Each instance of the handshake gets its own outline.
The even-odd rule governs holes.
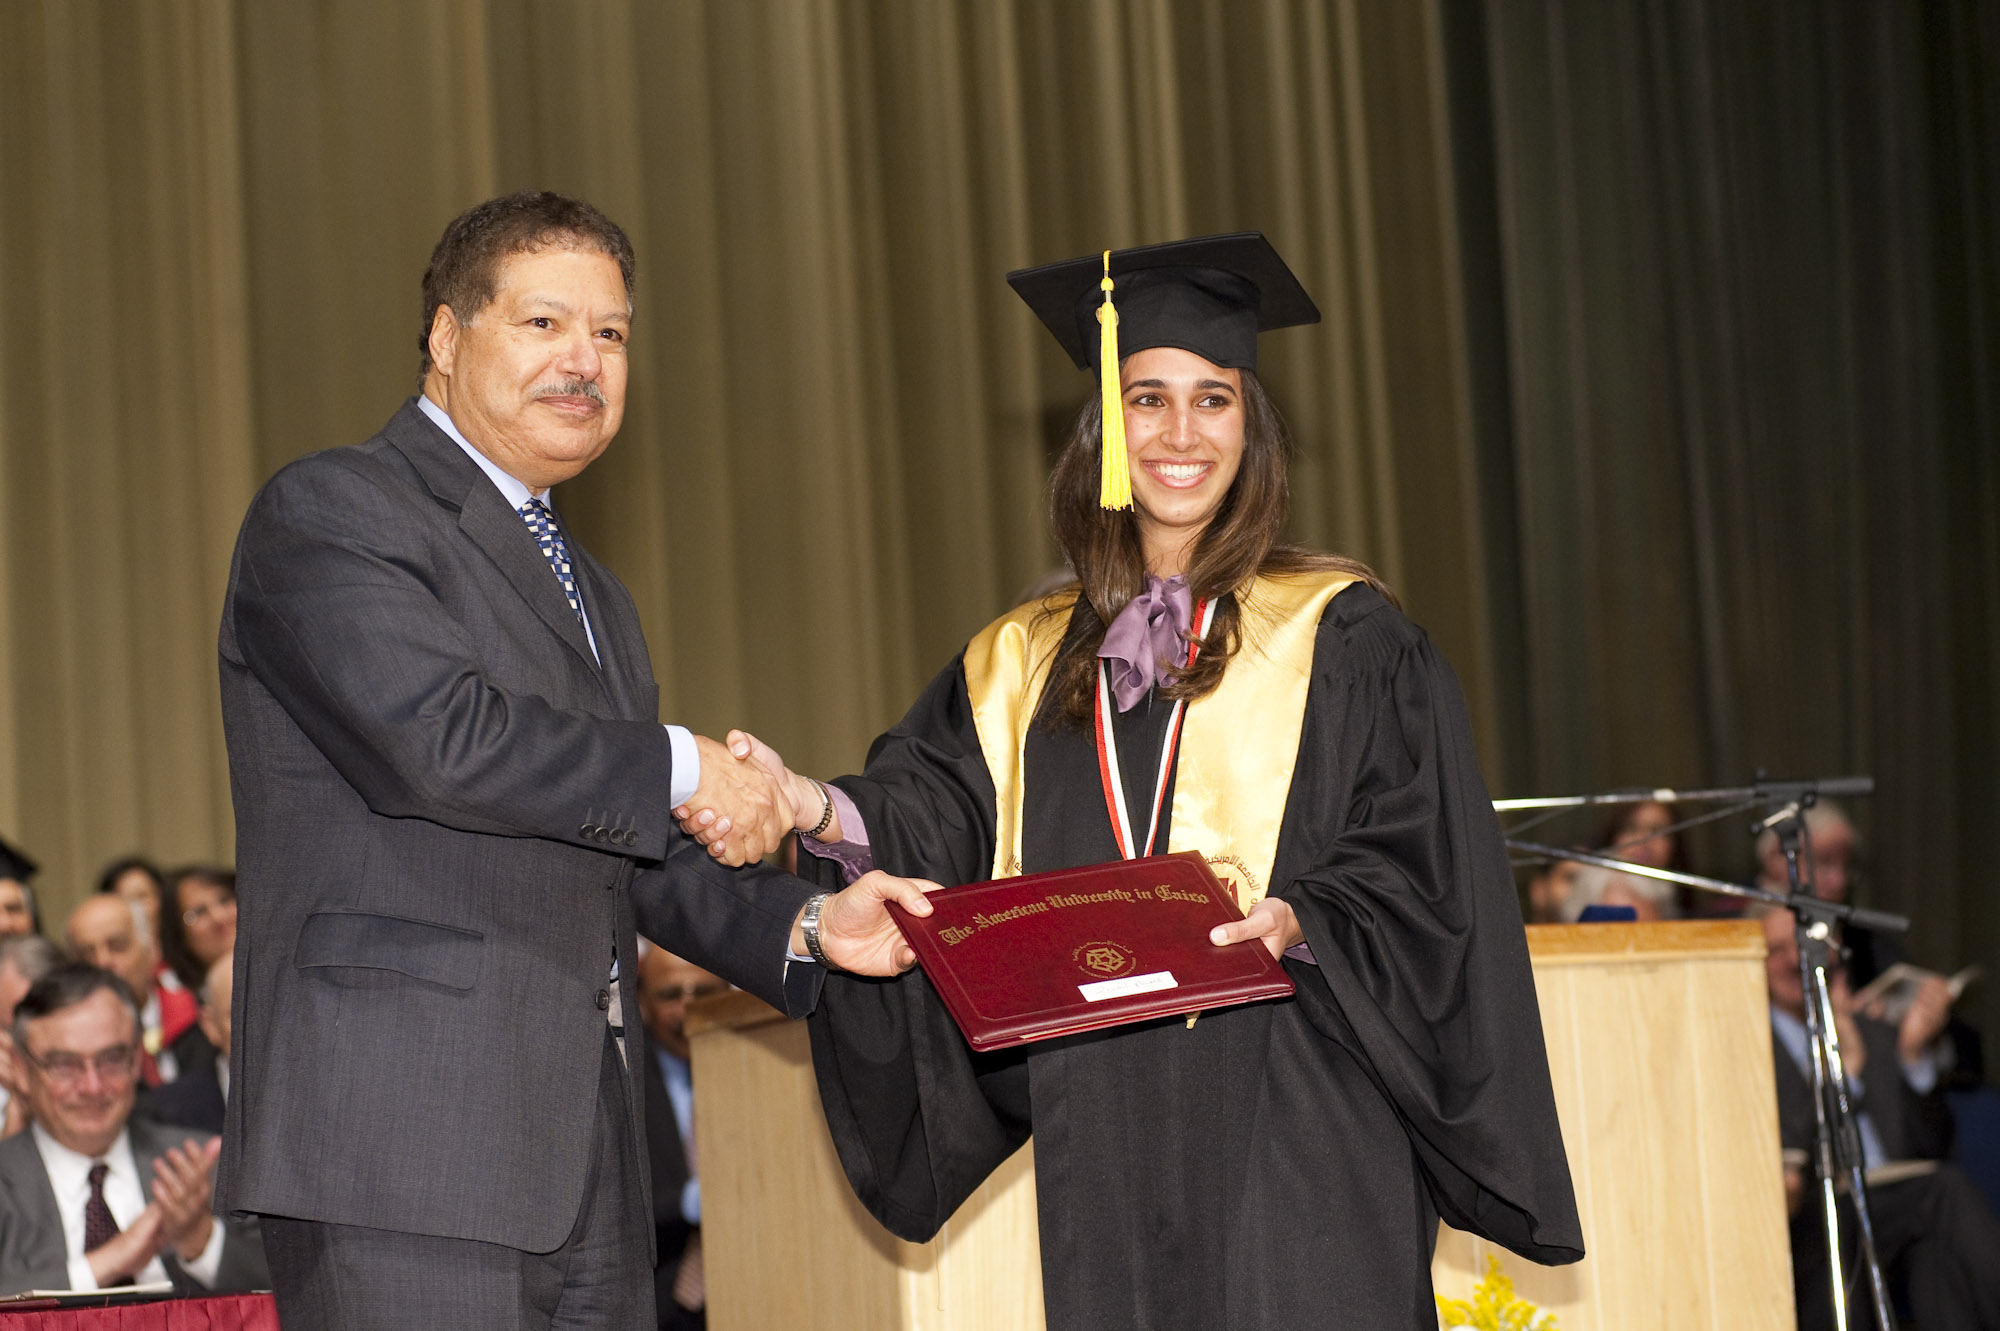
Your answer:
[[[700,785],[687,802],[673,810],[684,831],[704,845],[712,856],[733,867],[756,861],[777,849],[788,832],[814,830],[829,806],[819,784],[792,772],[774,750],[745,731],[730,730],[726,745],[704,736],[695,736],[701,764]],[[820,829],[825,840],[838,840],[831,826]]]
[[[693,797],[673,811],[684,831],[707,848],[708,854],[735,868],[775,851],[789,831],[809,832],[827,843],[844,839],[839,816],[822,785],[791,771],[775,751],[745,731],[731,730],[725,744],[697,735],[702,777]],[[915,957],[887,912],[886,903],[892,900],[915,916],[928,915],[933,910],[924,893],[939,886],[925,880],[896,877],[878,870],[865,873],[843,890],[823,900],[816,938],[827,961],[843,971],[876,976],[894,975],[914,965]],[[808,953],[803,911],[792,927],[791,953],[800,957]]]

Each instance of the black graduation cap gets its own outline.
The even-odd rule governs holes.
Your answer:
[[[11,879],[25,884],[38,870],[39,865],[10,843],[0,839],[0,879]]]
[[[1117,345],[1121,356],[1156,346],[1179,346],[1224,367],[1255,369],[1257,332],[1320,321],[1320,311],[1262,232],[1246,231],[1107,252],[1119,327]],[[1107,272],[1105,256],[1094,255],[1012,272],[1006,279],[1055,336],[1080,369],[1096,365],[1102,333],[1096,313],[1103,300],[1102,280]]]
[[[1255,369],[1258,332],[1319,321],[1319,310],[1262,232],[1246,231],[1119,250],[1011,272],[1006,279],[1082,369],[1098,367],[1103,401],[1102,505],[1107,508],[1131,507],[1118,369],[1124,355],[1161,345],[1184,349],[1226,368]]]

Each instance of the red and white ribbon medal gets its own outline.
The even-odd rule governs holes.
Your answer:
[[[1186,699],[1177,700],[1164,738],[1153,785],[1152,806],[1147,837],[1142,847],[1136,847],[1112,727],[1113,706],[1104,663],[1100,660],[1096,690],[1095,733],[1101,783],[1121,858],[1129,859],[1152,855],[1186,706]],[[1214,613],[1215,601],[1205,600],[1195,606],[1193,615],[1194,627],[1182,669],[1195,662],[1200,643],[1207,637]]]

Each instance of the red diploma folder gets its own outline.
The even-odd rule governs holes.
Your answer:
[[[985,1050],[1172,1015],[1291,995],[1295,987],[1261,940],[1216,947],[1207,936],[1215,925],[1243,918],[1231,893],[1194,851],[952,887],[929,894],[934,913],[920,920],[890,902],[889,911],[916,953],[920,963],[973,1049]]]

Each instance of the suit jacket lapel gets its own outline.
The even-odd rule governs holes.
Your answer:
[[[552,631],[594,671],[598,666],[582,627],[563,594],[560,583],[523,522],[479,467],[415,405],[414,398],[394,416],[384,431],[417,470],[437,500],[458,512],[460,529],[489,556],[515,590]]]
[[[644,657],[642,632],[624,597],[608,592],[611,575],[573,539],[566,535],[574,569],[595,634],[601,669],[618,715],[627,719],[656,721],[657,706],[648,706],[640,682],[642,673],[650,686],[650,665]]]

